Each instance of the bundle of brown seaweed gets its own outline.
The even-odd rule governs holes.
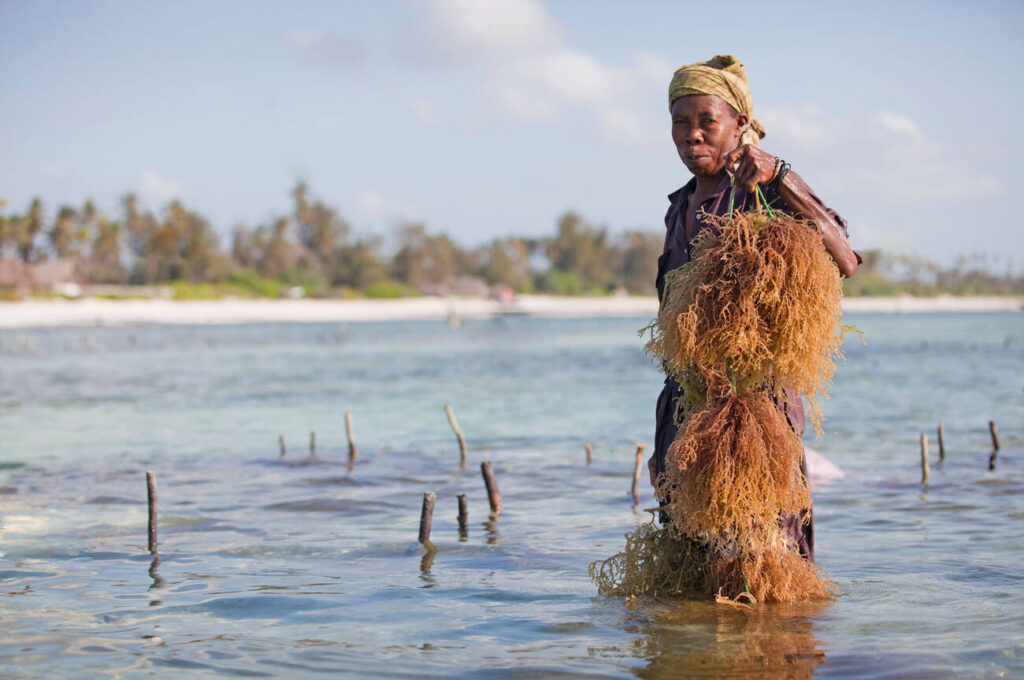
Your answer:
[[[705,579],[705,592],[711,595],[720,593],[734,600],[743,593],[749,593],[757,602],[797,602],[825,599],[836,596],[836,589],[823,569],[808,561],[783,543],[780,535],[774,546],[730,556],[710,556],[704,565]]]
[[[666,471],[659,477],[658,496],[671,522],[664,528],[642,527],[627,536],[625,552],[591,566],[591,575],[604,595],[680,594],[697,589],[731,603],[742,594],[761,602],[792,602],[830,597],[835,591],[826,574],[788,545],[779,521],[811,507],[808,483],[800,472],[802,444],[778,405],[786,399],[784,390],[802,391],[808,400],[810,420],[819,431],[822,417],[817,398],[826,394],[846,328],[841,324],[841,280],[837,269],[825,250],[816,224],[783,215],[757,212],[718,218],[692,245],[692,262],[666,275],[666,288],[658,319],[644,330],[652,334],[646,350],[681,387],[676,406],[677,434],[666,456]]]
[[[778,517],[797,513],[810,506],[810,496],[806,480],[798,471],[803,448],[784,416],[765,393],[728,395],[724,400],[715,400],[687,420],[669,449],[658,495],[672,521],[670,525],[679,537],[699,537],[713,548],[729,545],[748,549],[769,543],[778,533]]]
[[[666,275],[665,296],[656,322],[647,328],[652,333],[646,349],[653,359],[662,362],[668,375],[680,382],[692,366],[705,376],[713,372],[733,376],[736,392],[748,392],[767,386],[780,396],[783,388],[802,392],[808,399],[810,420],[818,429],[822,418],[817,396],[827,394],[843,337],[840,306],[841,282],[837,269],[822,245],[819,228],[812,222],[778,214],[742,213],[722,218],[709,217],[712,224],[693,244],[691,262]]]
[[[627,535],[624,550],[608,559],[592,562],[589,567],[590,578],[597,584],[599,595],[607,597],[671,596],[689,598],[723,596],[733,600],[747,594],[756,602],[800,602],[830,598],[836,590],[824,571],[784,545],[780,532],[768,547],[743,553],[716,552],[685,536],[680,537],[670,526],[660,527],[648,522]]]

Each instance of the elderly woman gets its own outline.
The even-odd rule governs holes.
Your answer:
[[[690,261],[690,245],[705,226],[707,215],[727,215],[730,194],[735,183],[734,210],[744,211],[755,207],[755,185],[760,185],[767,201],[775,208],[814,221],[820,228],[824,245],[844,277],[852,274],[860,261],[849,245],[845,221],[824,204],[786,162],[760,149],[758,141],[766,135],[763,126],[753,118],[753,104],[744,67],[730,54],[704,62],[685,66],[676,71],[669,88],[669,102],[672,119],[672,138],[681,160],[693,177],[685,186],[668,196],[671,203],[665,219],[667,229],[663,253],[658,262],[657,287],[660,299],[664,294],[664,274]],[[665,456],[676,434],[675,403],[680,394],[677,384],[668,378],[657,402],[655,450],[649,462],[652,484],[665,469]],[[810,516],[782,518],[787,538],[808,560],[813,561],[813,523]],[[802,397],[793,393],[779,405],[796,433],[803,435],[805,424]],[[806,461],[801,459],[801,469],[806,476]]]

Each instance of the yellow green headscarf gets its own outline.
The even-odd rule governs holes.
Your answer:
[[[676,71],[669,86],[669,104],[670,110],[675,101],[684,96],[699,94],[713,95],[719,97],[739,113],[746,114],[750,121],[740,140],[741,144],[759,145],[759,139],[764,137],[766,133],[761,123],[753,118],[753,100],[748,85],[748,79],[744,66],[733,55],[719,55],[708,61],[683,66]]]

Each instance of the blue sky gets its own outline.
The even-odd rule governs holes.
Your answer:
[[[763,148],[790,161],[825,200],[849,220],[855,248],[883,247],[948,262],[965,253],[987,253],[998,268],[1023,266],[1021,224],[1007,216],[1024,185],[1021,126],[1024,2],[709,3],[498,0],[211,2],[39,2],[0,0],[0,194],[18,212],[37,194],[50,209],[91,198],[112,213],[121,194],[133,189],[155,210],[178,195],[227,234],[237,222],[253,225],[289,208],[288,188],[299,178],[308,180],[315,194],[340,208],[357,233],[391,234],[402,221],[420,221],[471,246],[508,234],[547,235],[561,211],[572,208],[616,233],[629,227],[661,231],[667,194],[689,179],[670,142],[666,90],[673,68],[720,53],[739,55],[750,75],[756,115],[768,129]]]

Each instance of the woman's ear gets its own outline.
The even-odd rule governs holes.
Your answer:
[[[737,125],[739,132],[739,137],[742,137],[743,133],[747,128],[750,122],[750,119],[748,115],[744,113],[737,113],[736,118]]]

